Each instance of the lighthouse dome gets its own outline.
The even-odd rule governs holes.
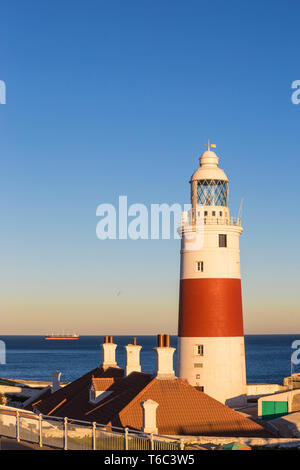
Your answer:
[[[224,171],[218,167],[218,163],[219,159],[215,152],[211,151],[212,150],[208,150],[203,153],[199,159],[200,163],[200,167],[194,172],[191,178],[191,181],[208,180],[219,180],[228,182],[228,179]]]

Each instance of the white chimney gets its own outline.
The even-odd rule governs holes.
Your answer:
[[[141,404],[143,411],[143,424],[142,431],[146,433],[152,433],[157,434],[158,430],[156,422],[156,412],[157,408],[159,405],[158,403],[150,399],[147,400],[141,403]]]
[[[126,354],[126,364],[125,375],[127,376],[132,372],[141,372],[140,357],[140,353],[142,346],[137,345],[137,343],[136,338],[133,338],[133,343],[125,346]]]
[[[158,347],[154,348],[154,351],[156,355],[156,378],[161,380],[166,379],[170,379],[175,378],[175,375],[173,365],[173,357],[175,350],[175,348],[170,347],[170,335],[158,335]]]
[[[117,367],[116,359],[115,357],[115,353],[117,346],[117,345],[113,343],[113,337],[111,336],[105,336],[104,341],[102,345],[103,351],[103,358],[102,367],[104,370],[109,368],[112,367]]]
[[[54,371],[51,373],[52,377],[52,385],[51,389],[52,393],[53,393],[60,389],[60,382],[61,372],[59,371]]]

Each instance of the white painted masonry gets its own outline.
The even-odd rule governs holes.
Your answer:
[[[188,380],[191,385],[202,387],[205,393],[230,406],[239,406],[245,404],[247,394],[244,337],[239,335],[244,333],[241,327],[237,337],[234,329],[235,319],[231,312],[240,311],[235,305],[241,305],[239,299],[232,298],[229,289],[215,294],[216,311],[222,313],[222,301],[226,304],[228,315],[223,318],[230,318],[233,326],[228,329],[224,328],[224,336],[214,334],[215,330],[207,331],[207,326],[204,338],[195,332],[195,336],[191,325],[203,324],[197,320],[201,317],[206,321],[206,325],[210,325],[210,319],[205,310],[205,305],[209,305],[209,299],[201,305],[201,299],[195,295],[200,305],[189,303],[187,297],[193,298],[194,292],[198,292],[200,284],[196,284],[195,280],[224,280],[223,287],[227,280],[241,280],[239,238],[243,231],[239,216],[235,219],[231,218],[228,206],[228,198],[227,185],[223,188],[224,199],[217,198],[222,186],[228,184],[228,179],[223,170],[218,167],[219,158],[210,149],[203,153],[200,159],[200,167],[193,174],[191,180],[191,193],[192,211],[182,212],[182,223],[179,231],[182,235],[181,248],[180,278],[185,290],[185,285],[194,286],[187,290],[192,297],[184,295],[184,302],[181,306],[181,324],[186,314],[190,320],[186,324],[190,326],[186,334],[179,332],[178,343],[177,376]],[[226,235],[226,247],[220,246],[219,235]],[[203,345],[203,356],[197,356],[196,351],[197,345]],[[217,323],[214,318],[211,323],[213,329]],[[214,201],[225,205],[213,205]],[[242,318],[238,317],[237,322],[242,322]],[[200,270],[197,264],[202,262]],[[211,281],[212,291],[215,285]],[[193,284],[189,284],[189,280],[193,280]],[[220,326],[224,320],[220,319]],[[200,326],[198,332],[204,328]]]
[[[167,379],[174,378],[175,374],[173,364],[173,356],[176,348],[168,347],[157,347],[153,348],[156,358],[156,379]]]
[[[125,374],[126,376],[133,372],[141,372],[140,356],[140,352],[142,348],[142,346],[131,344],[129,344],[124,347],[126,351],[126,363]]]
[[[158,403],[150,399],[147,400],[141,403],[141,404],[143,411],[143,424],[142,431],[146,433],[152,433],[157,434],[158,430],[156,422],[156,412],[157,408],[159,405]]]
[[[117,344],[111,343],[104,343],[102,344],[103,354],[103,359],[102,366],[104,370],[110,367],[116,367],[117,365],[116,360],[115,353],[117,346]]]
[[[204,392],[221,402],[230,406],[237,406],[245,404],[245,397],[247,393],[244,342],[244,337],[204,337],[200,338],[194,337],[188,338],[178,338],[178,364],[177,377],[189,377],[189,383],[194,386],[204,386]],[[197,355],[197,345],[203,345],[203,356]]]

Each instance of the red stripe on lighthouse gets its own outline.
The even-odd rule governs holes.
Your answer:
[[[222,279],[182,279],[180,285],[179,322],[179,336],[184,337],[224,337],[243,336],[242,298],[241,295],[241,283],[240,279]]]

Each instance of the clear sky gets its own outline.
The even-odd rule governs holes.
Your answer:
[[[35,334],[65,330],[89,334],[115,334],[176,332],[178,306],[179,240],[101,241],[96,238],[96,207],[103,202],[116,203],[119,195],[128,195],[128,203],[189,203],[189,179],[209,137],[216,144],[221,166],[230,178],[230,206],[232,215],[237,215],[241,197],[245,197],[243,212],[244,232],[241,239],[245,333],[300,333],[299,304],[299,234],[300,106],[291,103],[291,83],[300,78],[299,46],[300,42],[300,5],[298,0],[283,2],[250,0],[105,0],[51,0],[7,0],[1,4],[0,51],[0,77],[7,85],[7,105],[0,105],[1,266],[0,275],[1,334]]]

